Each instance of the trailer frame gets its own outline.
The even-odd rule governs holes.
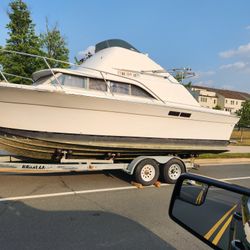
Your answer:
[[[68,159],[65,153],[58,163],[46,163],[40,162],[12,161],[13,156],[9,156],[11,160],[7,161],[0,162],[0,172],[33,172],[37,173],[46,172],[85,172],[92,171],[115,170],[121,170],[125,172],[130,175],[134,175],[136,181],[144,185],[151,185],[158,180],[159,176],[165,174],[165,181],[173,183],[179,178],[172,178],[168,176],[170,172],[169,168],[178,169],[182,172],[172,176],[174,177],[179,177],[180,174],[186,172],[188,169],[196,167],[195,166],[193,159],[189,160],[184,160],[176,156],[139,156],[134,159],[129,163],[116,163],[113,158],[101,160],[97,159]],[[142,170],[138,170],[139,167]],[[171,166],[171,162],[173,163]]]

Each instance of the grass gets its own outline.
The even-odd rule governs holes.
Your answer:
[[[230,153],[226,152],[228,153],[212,154],[202,154],[196,159],[222,159],[239,158],[250,158],[250,153]],[[250,146],[250,129],[245,129],[243,132],[243,140],[241,143],[241,131],[238,131],[238,129],[235,129],[232,134],[230,139],[231,141],[235,141],[237,143],[233,143],[230,145],[239,146]]]
[[[250,158],[250,153],[222,153],[218,154],[204,154],[200,155],[197,159],[217,159],[222,158],[220,159],[235,158]]]
[[[236,141],[236,143],[231,144],[236,146],[238,145],[241,146],[250,146],[250,129],[247,129],[243,130],[243,139],[241,143],[241,131],[239,131],[236,129],[235,129],[232,134],[230,140],[232,141]]]

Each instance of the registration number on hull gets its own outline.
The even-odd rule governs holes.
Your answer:
[[[24,169],[31,169],[40,170],[44,170],[45,168],[45,166],[43,165],[38,165],[24,164],[24,166],[23,164],[21,168]]]

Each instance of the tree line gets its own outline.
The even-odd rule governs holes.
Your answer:
[[[8,30],[8,37],[4,46],[0,46],[0,63],[2,72],[7,73],[6,77],[10,82],[20,84],[30,84],[33,82],[18,78],[17,76],[21,76],[30,78],[33,72],[42,69],[47,68],[44,61],[41,59],[4,52],[3,50],[7,50],[21,52],[52,58],[63,61],[69,61],[69,49],[67,48],[67,44],[64,37],[62,36],[57,24],[51,27],[50,27],[47,17],[45,22],[46,32],[37,35],[35,31],[35,25],[32,20],[30,12],[26,3],[22,0],[14,0],[9,3],[9,8],[8,12],[9,22],[6,26]],[[67,64],[49,60],[49,63],[52,68],[57,68],[55,67],[63,68],[67,67]],[[1,74],[0,78],[3,78]]]

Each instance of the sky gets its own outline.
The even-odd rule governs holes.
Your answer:
[[[196,73],[195,77],[189,79],[196,85],[250,92],[250,0],[211,0],[207,1],[195,0],[104,0],[24,0],[31,12],[32,19],[36,26],[37,34],[45,31],[46,16],[52,26],[57,24],[69,47],[71,61],[83,51],[101,41],[113,38],[118,38],[126,40],[143,53],[147,53],[150,57],[167,70],[175,68],[189,67]],[[9,21],[7,13],[10,0],[0,0],[0,45],[4,45],[8,36],[6,26]]]

